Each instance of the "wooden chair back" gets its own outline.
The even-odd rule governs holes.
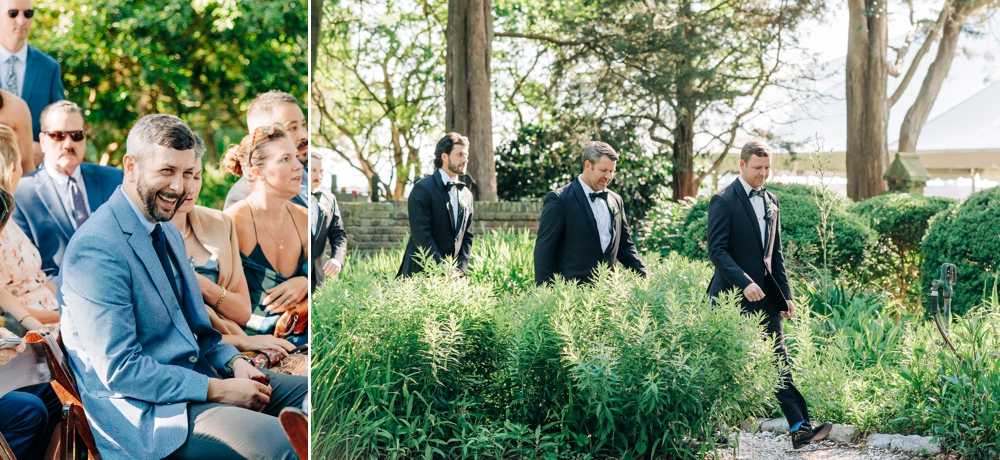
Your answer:
[[[100,459],[92,431],[87,421],[77,388],[74,376],[67,361],[62,343],[61,336],[45,331],[30,331],[24,337],[26,342],[31,343],[41,344],[47,359],[49,370],[52,377],[51,384],[63,405],[63,415],[59,458],[77,460]]]

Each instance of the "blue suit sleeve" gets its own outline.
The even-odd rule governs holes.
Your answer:
[[[133,305],[133,275],[120,247],[100,235],[78,233],[63,266],[59,291],[64,320],[72,322],[72,331],[77,335],[64,338],[69,353],[85,354],[98,378],[109,391],[126,397],[157,404],[206,401],[208,388],[208,376],[182,366],[164,364],[144,354],[137,338],[136,309],[148,307]]]
[[[58,63],[56,65],[50,92],[51,98],[49,104],[66,99],[65,92],[61,78],[61,69]]]

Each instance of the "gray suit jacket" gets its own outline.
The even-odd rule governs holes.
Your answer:
[[[71,367],[76,377],[82,401],[102,456],[106,459],[157,459],[169,455],[184,443],[188,435],[187,403],[206,401],[209,378],[226,374],[226,364],[238,351],[230,345],[220,343],[221,335],[211,327],[193,270],[186,260],[183,241],[179,231],[171,223],[162,224],[173,256],[181,269],[181,302],[176,299],[153,247],[150,237],[119,186],[107,203],[95,212],[74,235],[66,251],[59,286],[62,334]]]

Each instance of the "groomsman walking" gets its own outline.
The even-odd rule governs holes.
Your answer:
[[[406,277],[422,271],[415,256],[422,251],[427,252],[435,262],[441,263],[448,256],[457,260],[457,270],[463,277],[467,270],[473,236],[472,224],[473,216],[473,194],[457,177],[466,174],[469,152],[469,139],[451,131],[436,144],[434,155],[435,172],[417,182],[411,191],[408,200],[410,235],[397,277]]]
[[[762,326],[775,340],[775,356],[787,365],[788,360],[784,342],[782,318],[793,318],[795,310],[785,270],[781,241],[780,213],[777,197],[763,187],[771,169],[771,153],[769,147],[760,141],[750,141],[742,147],[740,163],[741,175],[729,186],[711,198],[708,214],[707,237],[709,257],[716,268],[708,289],[708,295],[714,299],[721,293],[736,287],[743,296],[741,307],[744,314],[763,312]],[[811,442],[825,438],[833,426],[828,422],[814,427],[810,420],[806,402],[795,386],[790,372],[786,371],[782,376],[784,386],[774,392],[791,430],[793,448],[797,449]]]
[[[614,269],[616,260],[645,278],[647,271],[630,236],[622,197],[606,188],[614,176],[619,155],[609,144],[602,142],[591,142],[583,151],[583,170],[578,179],[563,187],[548,193],[544,201],[534,253],[535,277],[536,284],[540,285],[552,282],[557,273],[565,279],[590,284],[594,270],[601,263]]]

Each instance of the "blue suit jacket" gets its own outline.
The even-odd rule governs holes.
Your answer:
[[[47,54],[29,45],[28,51],[25,76],[21,93],[21,97],[28,105],[32,120],[32,141],[39,142],[40,124],[39,119],[42,111],[45,107],[57,101],[66,99],[63,85],[61,79],[61,72],[59,63]]]
[[[72,370],[76,376],[81,398],[102,457],[106,459],[157,459],[169,455],[184,443],[188,435],[187,403],[206,401],[209,378],[225,375],[227,362],[240,352],[230,345],[221,343],[221,336],[210,324],[193,270],[186,260],[182,235],[171,223],[162,224],[170,249],[181,270],[181,303],[176,299],[146,231],[119,187],[109,201],[88,219],[71,240],[64,259],[59,289],[62,335]]]
[[[70,216],[65,209],[58,194],[54,180],[45,168],[41,167],[32,173],[23,177],[14,196],[16,207],[12,217],[38,249],[42,259],[42,268],[49,280],[54,282],[59,273],[65,250],[74,232]],[[123,173],[121,169],[86,163],[80,164],[91,215],[107,201],[115,190],[123,182]]]

